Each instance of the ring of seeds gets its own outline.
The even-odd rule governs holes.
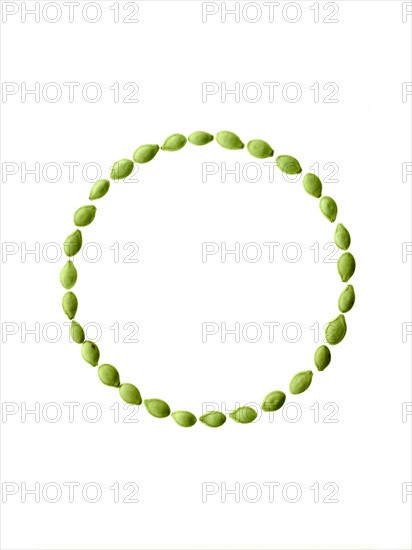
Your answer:
[[[67,291],[63,296],[62,303],[63,311],[71,321],[70,334],[73,341],[81,346],[81,353],[84,360],[94,367],[99,366],[100,350],[94,342],[85,340],[84,329],[75,318],[78,307],[78,298],[71,290],[77,282],[77,272],[72,259],[81,249],[83,241],[82,232],[78,227],[85,227],[92,223],[96,215],[97,209],[93,203],[78,208],[74,214],[74,223],[77,229],[70,233],[64,242],[64,252],[68,258],[60,273],[60,282]],[[187,142],[195,146],[204,146],[214,141],[214,136],[204,131],[195,131],[186,138],[183,134],[173,134],[165,139],[162,146],[155,144],[145,144],[138,147],[133,154],[133,160],[121,159],[112,166],[110,178],[115,181],[126,178],[133,171],[134,163],[144,164],[153,160],[159,151],[172,152],[178,151],[186,146]],[[351,284],[345,287],[338,299],[339,314],[325,326],[325,342],[331,346],[337,345],[345,337],[347,329],[345,314],[351,310],[355,301],[355,291]],[[131,383],[121,382],[118,370],[110,364],[101,363],[97,370],[100,380],[104,384],[118,389],[121,398],[127,403],[135,405],[142,405],[142,398],[139,389]],[[356,264],[354,256],[347,251],[351,243],[351,237],[348,229],[341,223],[337,223],[334,234],[334,241],[338,248],[343,251],[338,260],[337,266],[342,282],[347,283],[355,273]],[[310,172],[302,178],[303,189],[310,195],[318,200],[321,213],[333,224],[337,218],[338,210],[336,202],[330,196],[322,196],[322,183],[318,176]],[[155,418],[165,418],[171,416],[177,424],[183,427],[190,427],[196,424],[197,418],[193,413],[183,410],[171,411],[170,406],[162,399],[156,397],[143,400],[145,407],[149,414]],[[306,391],[312,383],[313,370],[299,371],[292,377],[289,388],[290,393],[294,395]],[[260,139],[253,139],[247,143],[246,149],[256,159],[265,159],[274,155],[274,150],[267,142]],[[215,140],[223,148],[234,151],[244,149],[245,145],[237,135],[229,131],[221,131],[216,134]],[[280,410],[286,400],[286,394],[279,390],[271,390],[263,399],[261,410],[265,412]],[[302,169],[298,160],[289,155],[284,154],[276,156],[276,164],[281,171],[289,175],[301,175]],[[248,406],[241,406],[227,415],[240,424],[249,424],[257,419],[257,410]],[[224,425],[228,416],[222,412],[214,410],[200,416],[198,421],[209,427],[216,428]],[[323,344],[316,349],[314,356],[314,363],[318,371],[324,371],[331,362],[331,351],[327,345]],[[110,190],[110,181],[105,178],[96,182],[90,191],[89,200],[94,201],[103,198]]]

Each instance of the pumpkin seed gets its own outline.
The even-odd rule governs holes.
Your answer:
[[[265,141],[258,139],[248,141],[247,148],[250,154],[256,158],[263,159],[274,156],[274,151],[269,144]]]
[[[223,147],[230,150],[236,150],[244,148],[244,144],[237,135],[229,131],[220,131],[216,136],[216,141]]]
[[[337,265],[338,271],[341,277],[342,282],[347,282],[351,278],[355,271],[356,267],[356,263],[353,255],[349,252],[345,252],[339,257]]]
[[[85,334],[83,329],[81,325],[75,321],[73,320],[70,327],[70,333],[72,340],[76,343],[81,344],[84,342],[85,338]]]
[[[319,371],[323,371],[327,368],[331,361],[331,353],[329,349],[326,345],[321,345],[316,351],[314,357],[314,361],[316,366]]]
[[[68,290],[72,288],[75,284],[77,280],[77,271],[72,261],[68,260],[62,269],[60,273],[60,281],[63,287]]]
[[[95,200],[101,198],[106,195],[110,187],[110,181],[105,179],[100,179],[102,180],[99,180],[92,186],[89,197],[90,200]]]
[[[213,135],[210,134],[206,132],[200,131],[196,131],[189,135],[188,140],[188,141],[194,145],[201,146],[205,145],[209,143],[214,139]]]
[[[237,408],[234,412],[229,413],[230,418],[241,424],[247,424],[253,422],[257,417],[257,411],[249,406],[244,406]]]
[[[82,235],[80,230],[76,230],[69,235],[66,239],[64,243],[64,251],[67,257],[71,257],[75,255],[80,251],[82,244]]]
[[[132,384],[128,383],[122,383],[119,388],[119,392],[122,399],[127,403],[135,405],[139,405],[143,402],[139,391],[137,387]]]
[[[156,144],[147,144],[141,146],[136,149],[133,155],[133,158],[136,163],[143,164],[151,161],[155,157],[159,150],[159,146]]]
[[[90,364],[94,367],[97,366],[99,360],[100,354],[98,346],[94,342],[88,341],[84,341],[82,345],[81,352],[84,360]]]
[[[341,314],[333,320],[328,323],[325,330],[325,337],[327,342],[331,345],[335,345],[341,342],[345,336],[347,329],[346,322],[345,318],[343,314]]]
[[[316,198],[320,198],[322,193],[322,185],[321,181],[318,176],[312,173],[307,173],[303,179],[303,186],[306,192]]]
[[[301,173],[302,169],[298,161],[294,157],[287,155],[279,155],[276,159],[277,166],[285,173],[289,175],[296,175]]]
[[[226,415],[219,411],[211,411],[199,417],[199,420],[206,425],[213,428],[219,427],[223,425],[226,421]]]
[[[181,411],[176,411],[171,414],[173,415],[171,415],[177,424],[183,427],[190,427],[194,425],[197,421],[196,416],[191,413],[187,411],[183,411],[179,410]]]
[[[161,149],[165,151],[169,151],[172,152],[177,151],[181,149],[185,146],[187,142],[187,138],[184,135],[180,134],[173,134],[167,138],[166,139]]]
[[[311,383],[313,375],[313,372],[309,370],[310,371],[303,371],[296,374],[292,379],[290,383],[290,392],[293,394],[299,394],[307,390]]]
[[[79,227],[83,227],[88,225],[92,223],[95,217],[97,208],[93,205],[88,205],[80,207],[75,213],[74,216],[74,221],[75,225]]]
[[[109,364],[101,364],[98,369],[98,375],[103,384],[113,387],[120,387],[120,378],[118,370],[113,366]]]
[[[319,205],[322,213],[330,222],[334,222],[336,220],[337,214],[337,204],[331,197],[325,196],[321,198]]]
[[[148,413],[157,418],[164,418],[169,416],[171,412],[169,405],[164,401],[160,399],[147,399],[143,401]]]
[[[111,180],[118,180],[123,179],[127,177],[132,173],[134,166],[133,161],[129,159],[122,159],[116,162],[115,162],[112,168],[110,176]]]
[[[354,288],[352,285],[348,285],[342,292],[339,298],[338,303],[339,309],[343,314],[351,310],[355,302],[355,295]]]
[[[351,243],[351,238],[349,233],[345,226],[342,224],[338,224],[335,231],[334,238],[335,243],[338,247],[339,248],[343,250],[347,250],[349,247]]]
[[[78,305],[78,301],[76,295],[72,292],[68,292],[64,294],[62,301],[62,305],[64,312],[70,320],[74,319],[75,316],[77,311]]]
[[[275,411],[279,409],[284,405],[286,398],[285,392],[280,391],[272,391],[266,395],[264,399],[261,407],[263,411],[267,412],[271,412]]]

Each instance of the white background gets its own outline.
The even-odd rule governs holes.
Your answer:
[[[402,243],[410,242],[410,176],[402,178],[402,164],[410,161],[410,127],[411,95],[402,98],[403,82],[410,82],[411,16],[402,21],[403,2],[281,3],[273,7],[273,22],[266,2],[241,4],[239,22],[230,14],[224,23],[221,3],[144,1],[124,3],[100,1],[100,20],[90,24],[77,6],[72,23],[64,3],[39,2],[50,10],[23,20],[23,2],[3,2],[1,77],[8,85],[2,95],[2,386],[2,505],[1,544],[4,549],[144,548],[403,549],[411,547],[411,495],[410,454],[410,410],[410,337],[401,338],[410,321],[410,256],[402,257]],[[74,210],[87,202],[91,184],[81,172],[85,164],[97,162],[106,178],[114,161],[131,155],[142,143],[160,143],[171,133],[203,130],[213,133],[226,129],[236,132],[244,142],[254,138],[266,139],[278,153],[297,156],[305,173],[318,162],[325,192],[338,202],[338,220],[350,230],[357,269],[352,281],[357,295],[355,307],[347,315],[348,331],[344,342],[332,349],[332,363],[323,373],[316,372],[307,393],[286,397],[291,406],[274,414],[261,414],[251,426],[230,421],[214,431],[199,423],[189,430],[178,427],[171,418],[157,421],[140,406],[129,422],[116,390],[100,383],[95,370],[81,359],[80,346],[69,343],[58,275],[66,259],[49,259],[72,230]],[[243,151],[226,151],[214,142],[201,149],[189,144],[178,153],[160,152],[153,162],[136,170],[131,181],[112,182],[108,196],[96,202],[97,219],[83,230],[84,243],[95,242],[103,255],[95,264],[80,254],[74,260],[80,276],[74,290],[79,298],[78,322],[99,324],[101,361],[116,365],[123,381],[135,382],[144,398],[161,397],[174,409],[187,409],[199,416],[211,402],[225,412],[245,403],[260,404],[266,392],[287,388],[293,373],[314,368],[315,331],[338,314],[337,299],[343,287],[334,262],[325,262],[335,227],[320,214],[317,200],[303,192],[301,180],[287,181],[276,167],[274,173]],[[203,242],[226,243],[228,249],[255,241],[263,252],[260,261],[221,261],[220,252],[202,262]],[[217,334],[202,342],[202,323],[257,323],[263,335],[256,343]],[[222,181],[222,162],[230,169],[261,169],[261,178]],[[299,324],[302,337],[294,344],[281,337],[286,323]],[[103,91],[100,101],[89,102],[81,90],[92,81]],[[293,241],[303,253],[294,263],[281,256],[284,246]],[[93,504],[81,492],[88,482],[100,487],[101,499]],[[126,103],[124,85],[136,82],[138,103]],[[126,263],[124,245],[136,242],[138,263]],[[47,99],[47,83],[55,82],[63,97],[54,103]],[[138,324],[137,343],[126,342],[125,323]],[[214,163],[219,173],[202,181],[203,162]],[[267,322],[278,322],[273,343],[268,340]],[[279,242],[271,263],[264,242]],[[214,83],[215,95],[201,96],[204,82]],[[38,82],[40,97],[22,94],[24,86],[33,89]],[[339,170],[330,183],[326,163],[333,163]],[[79,82],[72,102],[65,82]],[[46,164],[56,163],[62,174],[52,183],[53,169]],[[240,97],[220,93],[239,84]],[[79,483],[71,503],[66,484]],[[64,404],[76,402],[73,423]],[[70,182],[67,162],[79,163]],[[40,491],[24,500],[25,485]],[[38,163],[39,177],[23,173]],[[57,7],[62,8],[61,20],[51,24]],[[277,82],[272,99],[265,82]],[[325,102],[327,94],[336,88],[335,102]],[[119,342],[114,342],[114,323],[119,323]],[[114,83],[119,83],[120,98],[114,101]],[[114,261],[113,246],[119,246],[120,261]],[[52,504],[55,489],[62,489],[61,498]],[[259,101],[253,101],[253,90],[263,92]],[[120,489],[119,503],[113,494],[116,483]],[[97,406],[102,418],[91,422]],[[252,24],[258,5],[262,17]],[[25,415],[23,411],[37,407],[37,414]],[[219,11],[205,18],[204,9]],[[135,502],[124,502],[133,490]],[[134,12],[135,23],[123,20]],[[93,5],[86,17],[96,17]],[[294,102],[294,89],[303,95]],[[313,94],[319,82],[320,98]]]

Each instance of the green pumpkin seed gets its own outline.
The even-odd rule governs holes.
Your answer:
[[[213,135],[210,134],[206,132],[200,131],[196,131],[189,135],[188,140],[192,144],[197,146],[201,146],[205,145],[209,143],[214,139]]]
[[[101,198],[106,195],[106,194],[109,190],[110,186],[110,181],[105,179],[101,179],[96,182],[91,189],[89,197],[90,200],[95,200]]]
[[[72,292],[68,292],[64,294],[62,301],[62,305],[64,312],[70,320],[74,319],[75,316],[77,311],[78,305],[78,301],[76,295]]]
[[[274,155],[274,151],[269,144],[265,141],[258,139],[248,141],[247,148],[250,154],[256,158],[261,159],[272,157]]]
[[[148,399],[144,400],[144,404],[148,412],[153,416],[157,418],[165,418],[169,416],[171,412],[169,405],[164,401],[160,399],[156,399]]]
[[[331,345],[335,345],[341,342],[345,336],[347,329],[346,322],[345,318],[343,314],[341,314],[333,320],[326,325],[325,333],[325,337],[327,342]]]
[[[75,225],[79,227],[83,227],[88,225],[92,223],[95,217],[97,208],[93,205],[88,205],[80,207],[75,213],[74,216],[74,221]]]
[[[346,252],[339,257],[337,265],[338,271],[341,277],[342,282],[347,282],[351,278],[355,271],[356,267],[356,263],[353,255],[349,252]]]
[[[184,135],[180,134],[173,134],[167,138],[166,139],[162,147],[160,148],[164,151],[168,151],[172,152],[177,151],[181,149],[185,146],[187,142],[187,138]]]
[[[313,373],[312,371],[303,371],[296,374],[292,379],[290,383],[290,392],[293,394],[299,394],[307,390],[311,384]]]
[[[62,269],[60,273],[60,281],[63,287],[68,290],[72,288],[75,284],[77,280],[77,271],[72,261],[68,260]]]
[[[113,387],[120,387],[120,378],[118,370],[113,366],[109,364],[101,364],[98,369],[98,375],[103,384]]]
[[[113,180],[117,180],[124,179],[132,173],[134,166],[133,161],[129,159],[120,159],[119,161],[115,162],[113,166],[109,177]]]
[[[182,426],[183,427],[190,427],[194,425],[197,421],[196,416],[191,413],[187,411],[183,411],[179,410],[181,411],[176,411],[172,413],[172,417],[178,425]]]
[[[127,403],[135,405],[141,405],[142,399],[139,391],[137,387],[132,384],[128,383],[122,383],[119,388],[119,392],[122,399]]]
[[[336,202],[330,197],[326,196],[325,196],[321,198],[319,205],[322,213],[330,222],[334,222],[336,219],[337,215],[337,211],[338,211]]]
[[[216,136],[216,141],[223,147],[230,150],[236,150],[244,148],[244,144],[237,135],[229,131],[220,131]]]
[[[339,309],[343,314],[351,310],[355,302],[355,294],[353,285],[348,285],[342,292],[339,298],[338,303]]]
[[[81,344],[84,342],[85,338],[85,334],[83,329],[81,325],[75,321],[73,320],[70,327],[70,333],[72,340],[76,343]]]
[[[267,412],[271,412],[275,411],[279,409],[284,405],[286,398],[285,392],[280,391],[272,391],[266,395],[264,399],[261,407],[263,411]]]
[[[230,418],[241,424],[247,424],[253,422],[257,417],[257,411],[250,407],[246,406],[242,406],[237,409],[229,414]]]
[[[204,424],[209,427],[216,428],[222,426],[226,421],[226,415],[219,411],[211,411],[199,417],[199,420]]]
[[[318,176],[312,173],[306,173],[303,179],[303,186],[306,192],[316,198],[320,198],[322,193],[322,185],[321,181]]]
[[[64,251],[67,257],[71,257],[75,255],[80,251],[82,244],[82,235],[80,230],[76,230],[69,235],[66,239],[64,243]]]
[[[329,349],[326,345],[321,345],[316,351],[314,357],[314,361],[316,366],[319,371],[323,371],[327,368],[331,361],[331,353]]]
[[[338,247],[339,248],[343,250],[347,250],[349,247],[351,243],[351,238],[349,233],[345,226],[342,224],[338,224],[335,231],[334,238],[335,243]]]
[[[84,360],[90,364],[94,367],[98,364],[100,353],[98,346],[94,342],[88,341],[84,341],[82,345],[81,352]]]
[[[159,146],[156,144],[147,144],[141,146],[136,149],[133,155],[133,158],[136,163],[143,164],[151,161],[155,157],[159,150]]]
[[[296,175],[301,173],[302,169],[298,161],[294,157],[287,155],[279,155],[276,159],[277,166],[285,173],[289,175]]]

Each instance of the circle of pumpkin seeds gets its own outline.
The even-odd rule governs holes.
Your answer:
[[[188,142],[196,146],[206,145],[215,140],[222,147],[229,150],[242,150],[245,146],[243,142],[235,133],[227,131],[218,132],[215,137],[204,131],[195,131],[187,137],[178,133],[170,135],[161,146],[154,144],[141,145],[133,152],[133,159],[121,159],[113,164],[110,175],[111,180],[117,181],[130,175],[134,168],[134,163],[143,164],[152,161],[160,150],[171,152],[180,151]],[[62,301],[63,311],[71,321],[70,334],[73,342],[81,344],[81,353],[84,360],[94,367],[99,364],[100,350],[94,342],[85,340],[84,329],[75,319],[78,307],[78,300],[76,294],[70,291],[64,294]],[[338,302],[340,314],[326,325],[324,341],[331,345],[339,344],[346,335],[347,327],[344,314],[353,308],[355,300],[354,287],[348,284],[340,294]],[[101,364],[97,370],[99,377],[104,385],[118,388],[121,398],[127,403],[139,406],[143,402],[139,389],[131,383],[121,383],[118,370],[110,364]],[[76,229],[65,239],[63,249],[68,259],[60,273],[60,281],[65,290],[69,290],[77,283],[77,272],[72,259],[81,249],[83,242],[81,229]],[[355,272],[356,262],[352,254],[347,251],[351,243],[350,233],[343,224],[338,223],[334,235],[334,241],[338,248],[344,251],[338,259],[338,271],[342,282],[347,282]],[[303,187],[308,194],[319,200],[319,207],[323,215],[332,223],[337,219],[338,209],[335,200],[328,196],[322,196],[322,182],[315,173],[307,172],[302,179]],[[165,418],[171,416],[177,424],[183,427],[191,427],[197,423],[197,417],[189,411],[179,410],[172,412],[168,404],[160,398],[144,399],[144,404],[149,414],[156,418]],[[302,393],[310,387],[314,371],[308,370],[299,372],[292,377],[289,388],[292,395]],[[264,397],[261,408],[264,412],[280,410],[286,400],[286,394],[278,389],[270,392]],[[274,155],[274,150],[265,140],[253,139],[247,143],[247,151],[256,158],[265,159]],[[90,204],[79,207],[74,214],[74,223],[77,228],[90,225],[95,219],[97,208]],[[299,175],[302,169],[298,160],[290,155],[277,155],[276,160],[277,167],[287,175]],[[248,406],[241,406],[227,415],[235,422],[242,424],[254,423],[258,415],[256,410]],[[225,413],[215,410],[202,415],[198,418],[202,424],[214,428],[225,425],[227,417]],[[331,363],[331,354],[327,345],[320,345],[315,352],[315,363],[318,371],[322,371]],[[104,197],[110,189],[110,182],[107,178],[95,182],[90,191],[89,200],[95,201]]]

